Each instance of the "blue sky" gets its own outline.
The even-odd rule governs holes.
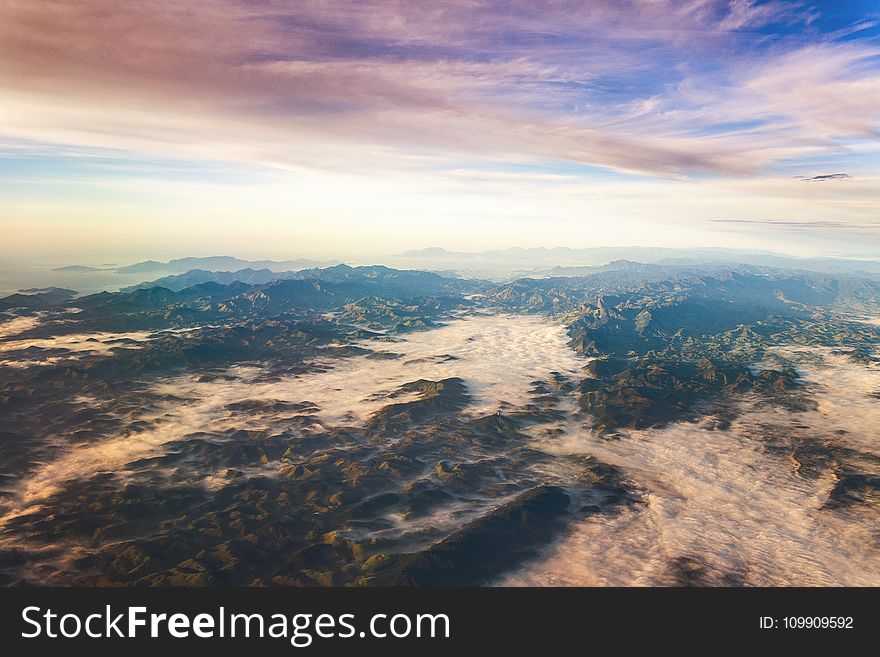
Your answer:
[[[875,2],[795,2],[736,0],[595,0],[591,2],[311,2],[220,0],[184,6],[169,0],[125,4],[107,0],[12,0],[0,6],[0,215],[5,239],[0,251],[7,258],[114,261],[222,253],[266,257],[322,256],[363,258],[436,244],[460,250],[521,246],[737,246],[804,254],[880,256],[880,6]],[[803,180],[832,173],[848,174],[838,179]]]

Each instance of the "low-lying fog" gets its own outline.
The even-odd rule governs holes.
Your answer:
[[[365,356],[327,362],[328,370],[324,372],[264,380],[262,367],[242,366],[229,370],[236,379],[199,382],[197,376],[181,377],[156,387],[157,392],[225,404],[246,400],[278,400],[292,402],[311,402],[319,408],[314,414],[325,424],[361,423],[386,404],[409,400],[401,395],[390,400],[388,395],[404,384],[419,379],[437,380],[453,377],[463,378],[474,401],[465,411],[477,415],[493,414],[502,404],[517,406],[527,402],[531,381],[545,378],[553,371],[576,376],[585,362],[566,346],[565,327],[534,316],[495,315],[457,319],[437,329],[412,333],[397,341],[383,343],[369,341],[362,344],[378,352],[377,356]]]
[[[825,506],[837,479],[830,469],[818,467],[808,476],[794,448],[805,441],[847,450],[847,458],[880,457],[876,428],[880,425],[880,366],[860,363],[838,351],[801,347],[778,347],[763,365],[784,362],[796,365],[807,384],[805,391],[816,403],[814,409],[794,413],[750,399],[730,400],[740,413],[730,424],[719,421],[719,408],[708,408],[700,421],[676,423],[661,429],[626,432],[620,439],[599,438],[587,428],[573,395],[566,400],[567,419],[555,425],[538,425],[529,430],[536,448],[552,455],[588,454],[621,468],[644,495],[644,502],[610,515],[599,514],[575,520],[568,532],[539,559],[498,581],[506,585],[649,585],[681,583],[772,585],[880,585],[880,556],[875,519],[866,508],[830,509]],[[23,482],[5,518],[23,514],[71,481],[102,472],[125,473],[136,459],[164,453],[167,444],[198,432],[219,432],[231,429],[283,429],[284,418],[269,411],[249,415],[227,408],[238,401],[267,400],[313,404],[316,422],[325,426],[360,425],[384,405],[406,399],[387,396],[401,385],[418,379],[463,378],[473,399],[465,412],[478,415],[528,403],[531,383],[558,371],[575,380],[583,377],[584,360],[568,348],[564,327],[535,316],[496,315],[457,319],[444,326],[385,341],[372,340],[362,345],[384,354],[327,359],[322,370],[300,375],[273,376],[257,365],[234,367],[222,377],[204,382],[198,375],[175,376],[155,383],[151,391],[167,398],[145,418],[149,427],[66,449]],[[100,407],[101,399],[81,399],[83,406]],[[83,336],[79,336],[66,348],[81,348]]]
[[[97,472],[125,472],[127,463],[163,452],[163,446],[195,432],[271,428],[281,422],[278,416],[262,414],[250,415],[228,410],[227,405],[250,400],[274,400],[297,403],[310,402],[318,407],[313,413],[325,426],[361,423],[386,404],[406,401],[407,397],[387,397],[401,385],[419,379],[463,378],[474,401],[464,412],[478,415],[493,413],[503,405],[520,405],[527,402],[531,382],[555,372],[578,376],[585,361],[566,346],[567,338],[564,327],[535,316],[494,315],[458,319],[436,329],[412,333],[392,342],[365,341],[364,346],[394,354],[394,358],[327,358],[325,371],[263,379],[267,372],[257,366],[234,366],[225,377],[201,383],[198,376],[187,375],[161,380],[151,390],[170,399],[143,420],[152,423],[149,428],[74,447],[36,471],[24,483],[15,515],[60,489],[65,481],[91,476]],[[81,398],[80,403],[90,408],[101,407],[101,399]]]
[[[880,366],[859,364],[841,353],[819,348],[781,347],[774,354],[797,366],[817,407],[797,414],[746,400],[736,402],[743,414],[724,430],[710,414],[699,422],[681,422],[660,430],[632,431],[620,440],[599,439],[574,421],[566,422],[564,440],[538,438],[543,448],[556,453],[589,453],[604,461],[621,466],[646,492],[646,505],[629,508],[615,517],[592,516],[583,520],[541,560],[512,574],[499,583],[510,585],[658,585],[680,583],[683,577],[704,584],[795,585],[880,585],[880,544],[874,515],[856,507],[845,511],[823,508],[837,479],[830,471],[820,469],[812,476],[804,476],[805,467],[787,447],[804,439],[820,443],[823,454],[835,445],[869,455],[880,454],[877,428],[880,424],[880,402],[873,395],[880,390]],[[769,439],[781,449],[767,449]]]

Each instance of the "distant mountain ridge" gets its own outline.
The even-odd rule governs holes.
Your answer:
[[[72,265],[56,268],[52,271],[79,272],[112,271],[122,274],[182,274],[195,269],[211,271],[232,271],[246,269],[265,269],[276,272],[330,266],[339,263],[334,260],[325,261],[301,258],[282,261],[264,260],[250,261],[231,256],[209,256],[207,257],[184,257],[163,262],[150,260],[119,267],[94,267],[79,265]]]
[[[176,292],[197,285],[210,282],[226,285],[236,282],[240,282],[254,285],[267,283],[274,280],[279,280],[288,276],[293,272],[275,272],[269,269],[259,269],[247,268],[234,271],[212,271],[196,268],[181,274],[173,274],[150,281],[146,281],[120,290],[122,292],[130,292],[135,290],[156,287],[162,287]]]
[[[452,283],[455,279],[431,272],[416,270],[396,270],[380,265],[353,267],[343,264],[329,267],[316,267],[295,271],[275,272],[269,269],[256,269],[248,268],[235,271],[209,271],[201,269],[193,269],[181,274],[171,275],[125,288],[120,291],[125,292],[156,287],[164,288],[177,292],[193,286],[211,282],[226,285],[235,282],[257,285],[286,280],[315,280],[339,284],[352,283],[372,286],[387,285],[395,289],[401,288],[413,293],[433,294],[439,289],[447,288],[457,290],[461,289],[462,283]]]
[[[385,267],[389,269],[430,271],[448,278],[486,279],[498,281],[510,281],[526,277],[535,278],[589,275],[604,268],[620,271],[628,261],[635,267],[667,266],[671,267],[736,266],[772,267],[829,274],[868,274],[880,277],[880,261],[823,257],[801,258],[771,253],[722,248],[614,247],[573,248],[567,247],[512,248],[470,252],[454,251],[435,246],[380,258],[362,266]],[[273,280],[297,278],[290,273],[339,266],[339,260],[322,261],[300,258],[280,261],[266,260],[247,260],[231,256],[177,258],[164,262],[150,260],[119,267],[71,265],[52,270],[69,276],[57,280],[65,287],[80,288],[75,278],[82,273],[84,287],[88,274],[103,275],[105,289],[114,289],[113,282],[119,276],[118,288],[133,289],[158,285],[177,290],[199,283],[211,281],[222,283],[238,281],[259,285]]]
[[[0,310],[16,308],[26,308],[32,310],[40,310],[59,305],[71,299],[77,295],[76,291],[55,287],[35,288],[25,289],[0,299]]]
[[[506,280],[527,276],[554,276],[568,269],[606,266],[617,262],[632,261],[647,265],[673,265],[682,266],[706,264],[723,265],[747,265],[784,268],[825,273],[863,273],[880,274],[880,260],[862,260],[828,257],[815,257],[803,258],[762,251],[756,252],[730,248],[598,247],[581,248],[561,247],[510,248],[470,252],[454,251],[435,246],[423,249],[406,251],[389,259],[389,264],[398,267],[415,267],[432,270],[446,270],[460,275]]]

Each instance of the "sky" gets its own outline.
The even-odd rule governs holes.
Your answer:
[[[467,251],[514,246],[716,246],[769,250],[793,254],[880,258],[880,3],[875,1],[635,0],[552,1],[206,0],[193,4],[170,0],[0,0],[0,258],[90,264],[213,254],[282,259],[297,257],[365,258],[433,245]]]

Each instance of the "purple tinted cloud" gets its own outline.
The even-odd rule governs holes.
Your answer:
[[[107,0],[7,0],[0,9],[0,85],[20,103],[18,114],[5,124],[8,136],[138,148],[148,145],[199,153],[209,144],[211,154],[270,162],[337,167],[345,153],[358,164],[380,149],[391,165],[406,166],[412,152],[447,158],[526,161],[544,158],[654,175],[749,174],[790,160],[841,149],[840,139],[866,139],[876,134],[880,96],[876,47],[869,42],[836,43],[806,31],[815,14],[796,3],[698,0],[558,2],[301,2],[217,0],[195,4],[156,0],[128,4]]]

